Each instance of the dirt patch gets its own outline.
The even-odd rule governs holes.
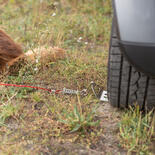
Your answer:
[[[99,144],[96,149],[96,150],[104,152],[104,153],[117,154],[119,153],[123,155],[124,154],[126,154],[126,150],[125,152],[121,147],[120,149],[118,137],[119,128],[118,124],[120,120],[121,111],[113,107],[109,104],[108,103],[104,103],[102,104],[101,104],[98,110],[100,119],[101,121],[101,125],[103,129],[103,133],[104,133],[103,137],[99,143]]]
[[[51,138],[51,139],[48,143],[42,144],[35,144],[33,141],[29,140],[24,140],[17,138],[17,141],[19,141],[17,145],[21,148],[23,154],[27,153],[25,152],[27,151],[33,153],[31,154],[41,153],[45,155],[58,155],[56,154],[65,155],[100,155],[109,154],[113,155],[118,154],[125,155],[126,153],[119,145],[118,134],[119,130],[118,129],[118,124],[120,120],[120,118],[121,112],[111,106],[110,104],[106,103],[100,103],[99,107],[97,111],[97,118],[95,119],[99,119],[101,122],[101,126],[99,126],[103,129],[103,133],[98,140],[98,142],[94,144],[94,142],[88,149],[88,147],[78,143],[74,142],[60,142],[55,138]],[[12,121],[8,124],[8,127],[12,130],[12,134],[10,135],[5,135],[4,134],[2,142],[7,136],[7,139],[13,138],[15,133],[18,129],[22,132],[22,129],[19,129],[21,127]]]
[[[54,139],[52,139],[50,145],[41,149],[40,151],[44,154],[54,154],[52,155],[62,154],[66,155],[70,154],[86,155],[100,155],[109,154],[113,155],[118,154],[125,155],[126,153],[126,151],[122,149],[119,145],[118,134],[118,125],[120,118],[120,116],[121,112],[111,106],[110,104],[106,103],[101,103],[98,109],[98,119],[102,120],[101,121],[101,125],[103,129],[103,135],[101,135],[100,139],[96,145],[93,145],[89,148],[86,147],[79,144],[69,143],[71,142],[61,143],[58,142]]]

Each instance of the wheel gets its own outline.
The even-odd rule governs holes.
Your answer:
[[[140,109],[142,110],[146,110],[146,109],[150,110],[154,108],[155,108],[155,79],[146,75],[143,73],[138,71],[129,63],[124,55],[122,50],[120,47],[118,40],[118,36],[117,25],[115,17],[113,17],[113,21],[111,34],[111,38],[109,51],[108,70],[108,77],[107,81],[108,97],[109,101],[113,106],[121,108],[127,108],[134,105],[139,105]]]

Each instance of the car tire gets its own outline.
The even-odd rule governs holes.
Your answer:
[[[139,106],[141,110],[152,110],[155,106],[155,78],[150,77],[141,72],[137,71],[135,67],[130,64],[124,55],[124,54],[120,46],[119,41],[117,26],[116,18],[114,16],[113,18],[111,35],[109,52],[108,67],[108,77],[107,81],[108,97],[109,101],[113,106],[121,108],[127,108],[130,106],[138,105]]]

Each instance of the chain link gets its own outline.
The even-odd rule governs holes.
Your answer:
[[[101,94],[101,89],[95,82],[91,81],[90,84],[87,89],[83,89],[82,91],[76,90],[71,89],[63,88],[63,90],[61,90],[49,89],[40,87],[32,86],[22,85],[12,84],[8,84],[0,83],[0,85],[6,86],[19,87],[25,87],[34,89],[38,89],[47,91],[54,94],[63,94],[74,95],[78,95],[78,94],[82,96],[83,96],[83,97],[88,95],[88,91],[90,87],[95,97],[100,99],[101,101],[105,101],[109,100],[107,98],[107,93],[106,91],[102,91],[102,92]],[[95,87],[98,87],[98,92],[96,92]]]

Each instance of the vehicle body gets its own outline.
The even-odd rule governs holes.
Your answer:
[[[113,11],[114,9],[113,22],[109,52],[108,73],[108,93],[109,99],[112,105],[119,107],[128,107],[129,105],[138,104],[141,109],[151,109],[155,107],[155,45],[155,17],[154,19],[155,11],[155,0],[113,0]]]

